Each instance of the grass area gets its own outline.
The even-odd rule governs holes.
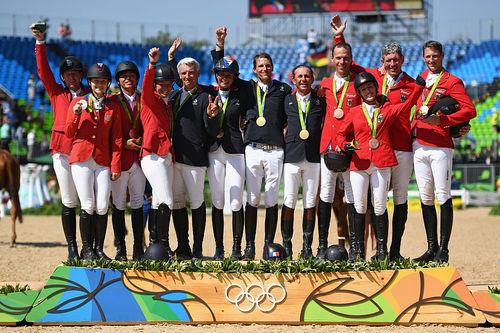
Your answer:
[[[408,258],[400,262],[378,261],[329,261],[313,259],[283,260],[239,261],[230,258],[226,258],[221,261],[185,260],[171,260],[153,261],[149,260],[120,262],[118,261],[107,261],[101,260],[93,261],[73,260],[64,262],[64,265],[69,266],[92,268],[102,268],[122,270],[128,269],[135,270],[173,272],[227,273],[234,273],[238,274],[245,273],[308,273],[331,272],[368,271],[411,269],[442,267],[448,265],[434,262],[424,263],[418,263]]]
[[[24,285],[16,284],[15,286],[13,285],[5,285],[1,287],[0,288],[0,294],[7,294],[15,292],[23,292],[29,290],[31,290],[30,289],[29,285]]]

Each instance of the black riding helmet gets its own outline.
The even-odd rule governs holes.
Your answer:
[[[375,85],[377,92],[378,90],[378,84],[376,78],[370,73],[366,72],[362,72],[357,75],[354,80],[354,85],[356,92],[357,92],[360,86],[364,84],[369,82],[373,82]]]
[[[80,60],[77,57],[73,56],[66,56],[61,63],[59,68],[60,78],[64,81],[62,76],[65,72],[70,70],[83,72],[81,73],[84,74],[85,70],[84,71],[84,66]]]
[[[154,80],[157,81],[175,81],[175,77],[174,70],[175,70],[171,65],[167,64],[160,64],[156,66]]]
[[[231,73],[236,77],[238,77],[239,73],[239,65],[237,61],[233,57],[229,56],[225,56],[217,61],[217,62],[214,66],[213,70],[215,74],[222,71],[226,71]]]
[[[94,64],[88,69],[87,74],[87,82],[91,79],[106,79],[111,82],[112,81],[112,77],[110,69],[104,64],[102,63],[97,63],[95,64]]]
[[[118,79],[121,73],[129,71],[134,73],[136,76],[138,81],[140,77],[138,66],[134,62],[130,61],[121,61],[117,66],[115,72],[115,79],[118,83]]]

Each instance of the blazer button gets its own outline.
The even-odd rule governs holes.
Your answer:
[[[95,129],[98,127],[96,126],[92,127]]]
[[[95,135],[92,135],[92,138],[95,139]]]

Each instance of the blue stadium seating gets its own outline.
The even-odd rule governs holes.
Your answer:
[[[468,86],[474,80],[480,83],[492,82],[495,77],[500,77],[500,40],[493,40],[475,44],[469,41],[445,43],[445,66],[453,73],[462,78]],[[36,73],[36,66],[34,52],[34,40],[30,38],[8,37],[0,36],[0,84],[7,88],[16,98],[27,99],[27,82],[30,74]],[[69,53],[78,56],[84,63],[89,64],[100,62],[106,63],[113,70],[120,61],[128,59],[136,62],[142,73],[147,65],[147,51],[152,46],[144,45],[106,42],[74,41],[58,42],[60,47]],[[234,56],[240,64],[241,78],[248,79],[253,78],[252,63],[253,56],[260,51],[266,51],[272,56],[275,66],[275,72],[279,79],[287,81],[289,71],[300,62],[300,55],[296,48],[280,46],[264,48],[251,47],[243,48],[229,48],[225,52]],[[195,50],[184,47],[178,52],[177,59],[190,55],[200,61],[201,70],[200,82],[206,84],[214,82],[211,67],[210,48]],[[365,67],[379,67],[381,43],[370,43],[372,44],[354,45],[353,52],[356,62]],[[421,59],[421,45],[417,43],[402,43],[405,56],[404,70],[414,77],[424,69],[424,65]],[[58,65],[61,59],[49,51],[49,61],[54,73],[58,73]],[[166,57],[167,47],[161,47],[162,57]],[[37,100],[35,107],[41,102]]]

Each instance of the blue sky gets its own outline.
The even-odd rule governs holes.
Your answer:
[[[164,30],[167,23],[170,32],[187,40],[196,38],[212,40],[214,28],[225,23],[229,28],[229,43],[234,45],[244,42],[247,36],[248,28],[247,18],[248,0],[185,0],[181,1],[161,0],[138,1],[94,0],[75,1],[59,0],[0,0],[0,35],[12,34],[14,25],[16,35],[30,35],[26,28],[30,22],[39,17],[49,17],[51,24],[50,34],[55,37],[58,24],[68,19],[73,29],[75,39],[85,39],[114,40],[127,41],[132,39],[139,41],[141,36],[141,23],[143,26],[143,36],[155,35],[157,31]],[[500,39],[500,0],[429,0],[434,9],[431,38],[443,41],[457,38],[488,39],[492,32],[494,38]]]

